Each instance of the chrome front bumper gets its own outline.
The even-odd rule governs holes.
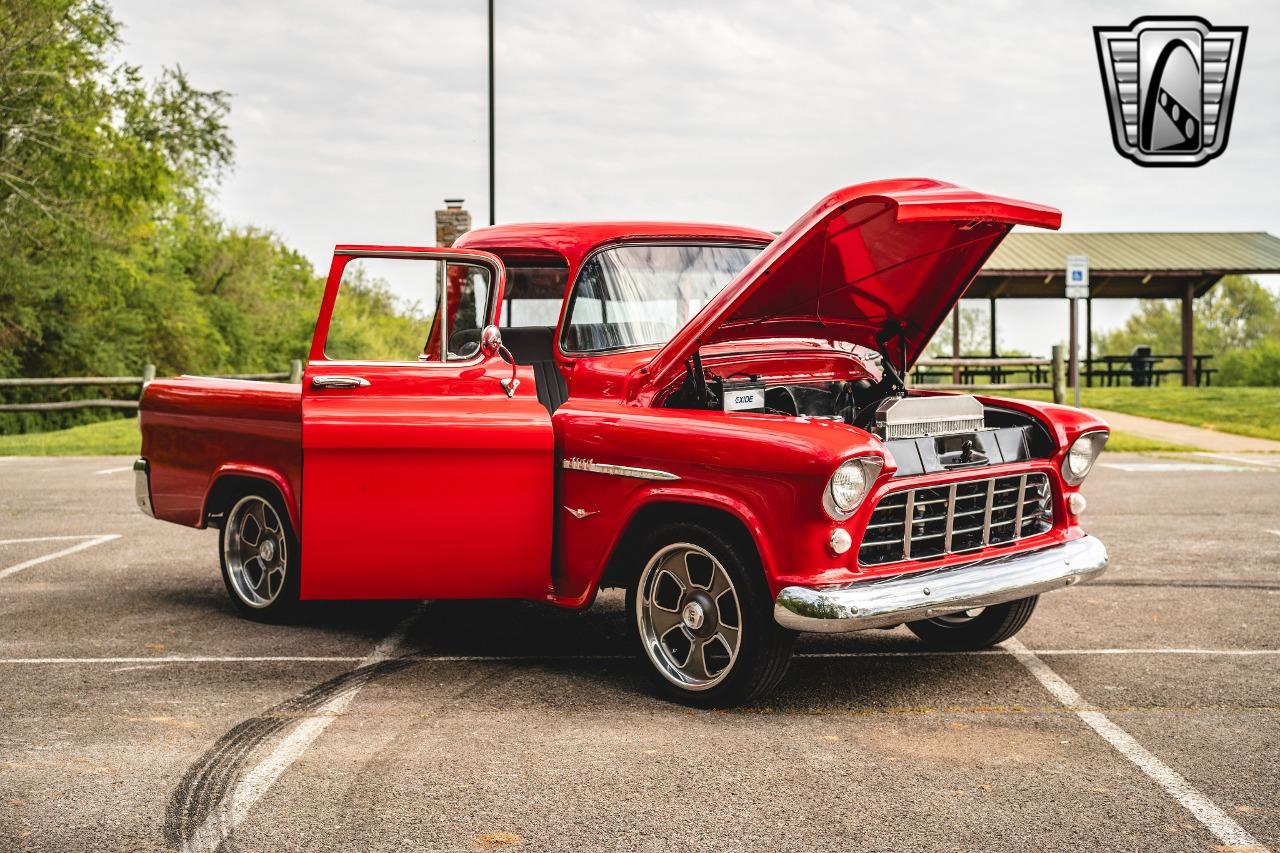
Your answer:
[[[1032,551],[992,558],[909,575],[859,582],[839,587],[817,589],[799,586],[784,587],[775,601],[774,618],[781,626],[799,631],[835,633],[890,626],[1021,599],[1097,577],[1106,569],[1109,559],[1104,544],[1088,534],[1082,538]]]

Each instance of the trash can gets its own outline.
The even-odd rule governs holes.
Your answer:
[[[1150,387],[1152,383],[1152,374],[1150,357],[1152,351],[1149,345],[1139,345],[1134,347],[1130,360],[1131,366],[1132,386],[1137,387]]]

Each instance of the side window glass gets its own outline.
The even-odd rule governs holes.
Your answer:
[[[395,362],[416,361],[438,362],[471,358],[478,352],[480,331],[490,313],[491,290],[489,269],[472,264],[425,259],[370,257],[354,257],[345,265],[326,340],[325,353],[328,359]]]
[[[489,307],[489,271],[484,267],[451,263],[447,269],[448,286],[446,300],[448,320],[447,327],[448,359],[471,359],[479,350],[480,332],[486,324]]]

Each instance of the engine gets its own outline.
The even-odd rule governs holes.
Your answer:
[[[683,385],[665,401],[667,408],[695,408],[836,421],[863,429],[884,441],[898,465],[897,477],[1046,457],[1053,453],[1053,442],[1043,423],[1021,412],[984,404],[971,395],[907,396],[901,388],[868,380],[772,383],[760,376],[702,376],[692,372]]]

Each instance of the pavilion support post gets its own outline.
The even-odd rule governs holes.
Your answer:
[[[997,316],[997,301],[994,296],[989,299],[990,308],[989,323],[989,347],[990,357],[994,358],[998,357]]]
[[[1051,369],[1053,401],[1057,404],[1065,404],[1066,394],[1065,389],[1066,385],[1065,376],[1066,372],[1063,348],[1061,344],[1054,344],[1051,349],[1052,359]]]
[[[961,329],[960,325],[961,309],[960,303],[958,300],[952,312],[952,357],[957,359],[961,357]],[[961,381],[961,368],[956,364],[952,369],[952,380],[953,384],[959,384]]]
[[[1077,301],[1073,299],[1066,299],[1069,310],[1069,337],[1067,357],[1068,361],[1068,384],[1074,388],[1078,386],[1078,320]]]
[[[1085,346],[1086,350],[1085,361],[1085,382],[1087,387],[1092,387],[1092,364],[1093,360],[1092,337],[1092,297],[1087,297],[1086,302],[1085,337]]]
[[[1194,311],[1195,285],[1194,281],[1187,281],[1182,299],[1181,322],[1183,372],[1183,385],[1190,387],[1195,385],[1194,357]]]

